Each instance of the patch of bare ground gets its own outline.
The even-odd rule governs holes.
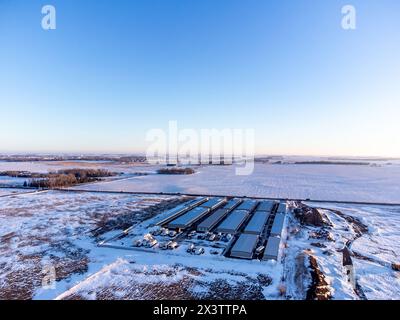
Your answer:
[[[294,210],[293,210],[295,217],[299,220],[301,224],[310,226],[321,227],[333,227],[328,217],[322,212],[317,208],[310,207],[302,202],[295,202],[294,205]]]
[[[18,263],[23,263],[30,268],[26,268],[13,270],[2,269],[3,277],[0,282],[0,300],[14,300],[31,299],[34,293],[36,287],[40,286],[42,280],[41,273],[42,270],[41,265],[41,255],[27,255],[25,256],[18,256]]]
[[[309,259],[311,278],[311,284],[307,292],[306,299],[309,300],[329,300],[331,297],[331,292],[330,287],[326,280],[325,281],[325,276],[319,267],[316,257],[310,254],[308,259]]]
[[[136,211],[128,210],[114,217],[111,213],[102,215],[97,221],[96,224],[97,227],[92,231],[93,236],[98,237],[107,232],[114,230],[123,230],[128,228],[137,223],[151,218],[162,212],[174,208],[179,205],[192,199],[192,197],[178,197],[180,198],[175,198],[164,200],[156,204],[143,209],[140,212]],[[140,215],[140,220],[137,219]]]
[[[296,290],[296,294],[299,298],[304,299],[305,299],[309,284],[311,281],[311,276],[307,266],[307,260],[308,256],[305,252],[301,252],[301,253],[297,255],[295,259],[294,278],[294,282]]]
[[[67,300],[86,299],[113,300],[129,299],[144,300],[162,300],[171,299],[175,300],[228,299],[251,300],[264,299],[262,291],[264,287],[270,285],[272,280],[269,276],[263,274],[259,274],[255,277],[242,277],[237,275],[238,279],[228,281],[225,276],[221,271],[221,277],[211,281],[207,281],[207,276],[210,271],[189,267],[189,268],[178,264],[165,270],[165,268],[159,269],[147,268],[144,270],[138,270],[125,264],[122,269],[111,271],[117,280],[109,279],[111,280],[97,285],[88,280],[88,287],[84,286],[71,291],[72,292],[62,298]],[[154,281],[155,278],[159,278],[159,281]],[[146,281],[151,278],[152,280]]]

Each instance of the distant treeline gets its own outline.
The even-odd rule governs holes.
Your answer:
[[[72,186],[78,184],[100,181],[104,177],[108,177],[117,175],[117,173],[102,169],[67,169],[63,170],[60,170],[56,172],[51,172],[45,175],[47,177],[35,178],[24,184],[24,185],[29,187],[44,188],[56,188]]]
[[[127,163],[137,162],[141,163],[146,161],[146,158],[143,156],[137,156],[133,155],[131,156],[127,155],[121,156],[114,156],[110,155],[110,156],[105,155],[93,156],[88,155],[86,156],[66,156],[48,155],[44,156],[38,155],[0,155],[0,161],[13,162],[27,162],[50,161],[105,161]]]
[[[20,178],[43,178],[47,176],[47,174],[38,173],[34,173],[26,171],[2,171],[1,173],[0,171],[0,176],[6,176]]]
[[[176,174],[174,175],[182,174],[186,175],[195,173],[195,170],[191,168],[162,168],[156,171],[159,174]]]
[[[346,161],[297,161],[299,162],[294,162],[294,164],[308,164],[325,165],[370,165],[370,163],[368,162],[364,162]]]

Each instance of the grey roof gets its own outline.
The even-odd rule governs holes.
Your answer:
[[[246,227],[245,226],[244,233],[247,233],[256,234],[260,235],[264,229],[266,223],[268,219],[270,214],[268,212],[262,211],[256,211],[253,215]]]
[[[265,249],[263,257],[263,260],[267,260],[271,259],[278,260],[280,242],[280,238],[279,237],[275,237],[271,236],[273,237],[269,237],[266,248]]]
[[[286,202],[281,202],[278,207],[277,213],[278,212],[279,213],[286,213],[287,207],[287,206]]]
[[[170,228],[185,228],[189,226],[193,223],[200,219],[209,212],[209,208],[197,207],[193,209],[192,209],[186,213],[169,223],[168,226]]]
[[[271,212],[273,207],[274,206],[276,202],[274,201],[262,201],[257,208],[257,210],[262,211],[264,211]]]
[[[283,214],[278,213],[275,217],[271,230],[271,235],[274,236],[281,236],[283,228],[285,217],[285,215]]]
[[[217,230],[218,232],[227,233],[236,233],[236,232],[240,227],[248,216],[249,215],[248,211],[244,210],[233,210],[229,215],[218,227]]]
[[[217,207],[227,200],[224,198],[210,198],[209,200],[202,204],[201,205],[202,207],[206,207],[212,209],[216,208]]]
[[[217,224],[226,216],[229,211],[226,209],[219,209],[213,213],[198,225],[197,228],[198,231],[206,231],[210,230]]]
[[[233,209],[243,201],[240,199],[232,199],[226,203],[224,207],[226,209]]]
[[[156,223],[156,225],[162,225],[167,223],[175,219],[186,212],[195,207],[203,203],[208,199],[206,198],[197,198],[187,202],[183,205],[179,205],[176,207],[170,210],[168,216],[167,216]]]
[[[254,200],[245,200],[236,208],[239,210],[243,210],[252,211],[255,207],[257,205],[258,201]]]
[[[251,259],[253,254],[254,249],[256,246],[258,242],[258,237],[257,235],[249,234],[241,234],[240,236],[232,248],[231,252],[231,256]]]

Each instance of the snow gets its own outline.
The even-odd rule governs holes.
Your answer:
[[[277,165],[256,163],[254,171],[250,176],[235,176],[235,166],[204,166],[197,168],[198,173],[191,175],[151,175],[134,177],[120,181],[103,182],[82,186],[77,186],[76,189],[139,192],[161,192],[199,194],[212,194],[269,197],[299,199],[352,201],[381,203],[400,203],[400,166],[394,165],[385,165],[376,167],[351,165],[299,165],[289,164]]]
[[[399,273],[391,269],[391,263],[400,263],[400,206],[382,206],[346,205],[318,204],[318,206],[322,206],[330,209],[339,210],[344,213],[361,219],[364,224],[368,226],[368,233],[354,241],[351,247],[352,251],[368,258],[373,261],[368,261],[363,259],[353,258],[356,275],[368,299],[400,299],[400,277]],[[339,226],[335,224],[335,230],[339,230]],[[348,231],[348,238],[351,238],[350,231]]]

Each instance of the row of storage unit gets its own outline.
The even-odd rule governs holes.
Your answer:
[[[168,223],[167,227],[170,229],[179,229],[183,230],[189,227],[194,223],[199,220],[210,212],[210,208],[200,207],[196,207],[169,223]]]
[[[283,229],[285,217],[285,214],[281,213],[277,213],[273,222],[270,235],[273,236],[281,236]]]
[[[264,260],[278,260],[280,246],[281,238],[276,236],[270,236],[268,239],[266,247],[264,252],[263,259]]]
[[[244,200],[237,208],[237,210],[245,210],[249,212],[253,211],[258,204],[258,201],[254,200]]]
[[[236,234],[241,226],[245,222],[249,215],[249,211],[245,210],[240,210],[239,208],[234,210],[223,220],[221,224],[217,227],[216,232],[220,233],[231,234]]]
[[[252,259],[253,255],[253,253],[257,245],[259,238],[259,236],[254,234],[248,234],[242,233],[232,248],[230,256],[233,257],[247,259]]]
[[[276,203],[275,201],[262,201],[257,208],[257,211],[261,211],[272,212],[273,209]]]
[[[208,217],[197,226],[197,231],[202,232],[208,232],[212,230],[220,221],[226,217],[229,212],[229,209],[223,208],[219,209],[213,213],[213,214]]]
[[[175,219],[168,223],[167,227],[171,229],[179,229],[183,230],[188,228],[201,219],[207,215],[208,213],[224,204],[227,200],[224,198],[212,198],[210,199],[206,199],[206,201],[202,203],[198,206],[179,216]]]
[[[239,236],[231,249],[230,254],[231,257],[246,259],[252,259],[258,243],[263,244],[264,240],[264,232],[272,213],[267,211],[259,211],[263,207],[258,206],[256,210],[242,232]],[[263,260],[278,260],[281,243],[281,238],[284,226],[286,215],[282,211],[286,211],[286,204],[281,207],[281,213],[276,214],[273,220],[268,239],[265,245],[264,253],[262,257]]]
[[[264,229],[270,215],[270,213],[265,211],[256,211],[253,215],[243,231],[243,233],[250,234],[261,235]]]
[[[199,198],[190,201],[183,206],[183,207],[179,206],[171,210],[169,215],[156,223],[156,225],[160,226],[168,223],[187,212],[192,209],[204,203],[209,199],[205,198]]]

